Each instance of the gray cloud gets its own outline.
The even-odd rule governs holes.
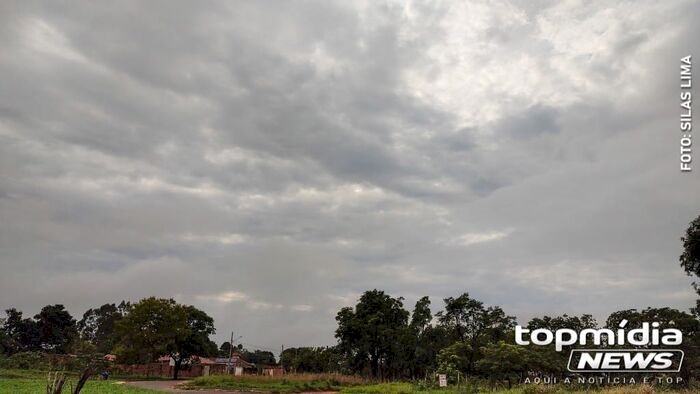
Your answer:
[[[166,2],[103,4],[20,3],[4,5],[0,17],[0,222],[0,308],[15,306],[31,314],[47,303],[62,302],[76,315],[98,304],[155,295],[195,304],[215,317],[221,341],[234,329],[247,345],[269,348],[332,343],[336,310],[353,303],[362,291],[376,287],[407,298],[407,305],[427,294],[439,308],[441,298],[467,291],[490,304],[499,304],[522,320],[544,313],[593,313],[600,318],[617,309],[655,305],[689,308],[696,297],[677,264],[682,230],[698,213],[699,177],[677,172],[678,58],[698,51],[694,2],[618,4],[600,3],[360,3],[308,1],[291,4]]]

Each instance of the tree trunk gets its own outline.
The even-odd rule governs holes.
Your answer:
[[[371,355],[370,365],[371,367],[371,373],[373,378],[377,378],[378,376],[379,368],[379,357],[375,355]]]

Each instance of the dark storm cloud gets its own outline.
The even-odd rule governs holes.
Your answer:
[[[677,265],[678,237],[697,212],[698,178],[677,173],[676,139],[678,57],[697,51],[696,3],[617,5],[602,3],[360,3],[356,2],[231,2],[7,3],[0,14],[0,149],[0,298],[2,307],[15,306],[31,314],[49,302],[64,302],[74,314],[102,303],[157,295],[199,305],[215,317],[222,339],[231,328],[245,337],[244,343],[268,347],[332,343],[335,311],[354,302],[362,291],[376,287],[407,298],[407,305],[426,293],[439,308],[441,298],[465,291],[524,319],[537,314],[577,311],[604,315],[615,309],[651,305],[692,306],[693,292]]]

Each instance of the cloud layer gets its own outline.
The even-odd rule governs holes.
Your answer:
[[[686,309],[695,297],[677,262],[683,229],[700,212],[698,175],[678,172],[678,68],[680,56],[699,53],[698,2],[641,3],[577,2],[343,2],[307,1],[284,4],[276,2],[136,2],[67,4],[22,2],[2,5],[0,35],[0,305],[35,313],[45,303],[65,303],[74,314],[103,303],[155,295],[195,304],[214,316],[221,341],[233,329],[247,346],[265,348],[333,343],[334,313],[342,306],[351,305],[362,291],[376,287],[412,301],[429,294],[438,308],[442,298],[466,291],[489,304],[499,304],[522,320],[546,313],[592,313],[600,317],[621,308],[666,305]]]

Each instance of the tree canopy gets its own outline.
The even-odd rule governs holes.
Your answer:
[[[172,299],[162,299],[151,297],[142,300],[132,306],[128,314],[117,322],[117,330],[120,340],[116,348],[116,352],[119,359],[124,362],[150,362],[164,355],[170,356],[174,361],[174,378],[176,379],[184,361],[195,355],[214,355],[217,351],[216,346],[208,337],[215,333],[214,320],[204,312],[192,306],[178,304]]]
[[[409,314],[403,307],[403,298],[393,298],[381,291],[375,289],[364,293],[354,309],[349,307],[341,309],[336,318],[338,325],[336,336],[339,341],[339,347],[351,360],[352,365],[359,369],[369,367],[372,376],[379,377],[380,364],[388,365],[392,363],[396,354],[395,341],[403,335],[402,331],[406,328]]]
[[[97,352],[102,353],[110,353],[118,340],[117,333],[115,329],[117,322],[123,318],[129,311],[131,307],[130,303],[123,301],[118,305],[112,304],[105,304],[97,308],[90,308],[83,314],[83,318],[78,322],[77,326],[81,338],[95,346]]]
[[[680,264],[687,274],[695,276],[696,278],[700,277],[700,216],[699,216],[691,222],[681,240],[683,244],[683,252],[680,257]],[[700,290],[695,282],[696,291],[697,289],[700,293]]]

